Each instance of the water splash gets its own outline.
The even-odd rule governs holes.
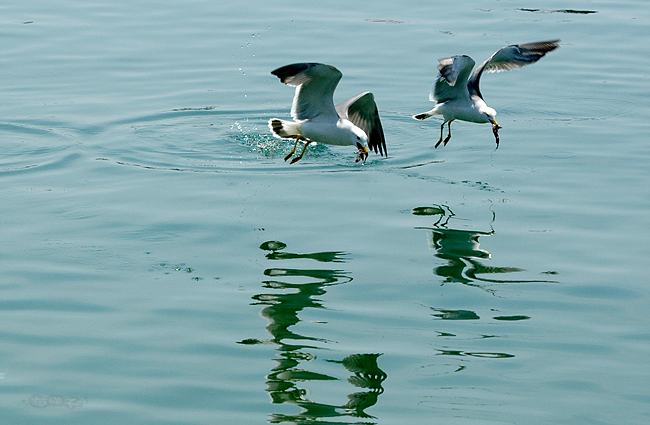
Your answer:
[[[239,131],[237,137],[238,142],[248,147],[251,152],[255,152],[267,158],[275,158],[285,155],[287,150],[287,143],[270,135],[259,134],[256,126],[248,127],[236,121],[231,127],[231,129]]]

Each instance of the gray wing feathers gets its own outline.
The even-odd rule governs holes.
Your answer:
[[[342,76],[341,72],[332,66],[316,63],[298,63],[285,66],[272,71],[272,74],[277,76],[284,83],[291,86],[296,86],[296,92],[292,103],[291,116],[297,120],[303,120],[313,118],[319,115],[332,115],[337,116],[333,101],[333,94]]]
[[[377,107],[374,99],[374,95],[370,92],[364,92],[341,103],[335,106],[340,117],[348,119],[355,125],[363,130],[368,137],[368,145],[370,149],[379,154],[387,156],[387,152],[384,135]]]
[[[558,40],[507,46],[499,50],[488,59],[483,71],[486,72],[496,72],[507,71],[520,68],[526,65],[532,64],[542,58],[547,53],[559,47]]]
[[[475,64],[474,60],[465,55],[439,59],[440,64],[438,67],[439,75],[432,88],[430,95],[430,100],[440,103],[453,99],[466,96],[466,90],[467,84],[471,71]]]
[[[548,41],[506,46],[495,53],[475,70],[468,84],[468,87],[471,94],[476,94],[482,97],[480,93],[479,86],[480,78],[483,72],[499,72],[513,70],[534,63],[550,52],[559,47],[559,40]]]

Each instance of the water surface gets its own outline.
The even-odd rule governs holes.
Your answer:
[[[350,2],[155,2],[84,3],[7,1],[1,7],[0,159],[2,240],[0,247],[0,408],[6,424],[186,424],[243,423],[646,424],[650,418],[650,343],[645,240],[649,231],[648,115],[648,19],[645,2],[548,2],[541,6],[512,1],[449,4]],[[334,98],[337,102],[369,89],[375,94],[386,134],[389,158],[371,155],[365,165],[355,164],[353,148],[314,146],[297,165],[282,161],[293,144],[270,137],[267,120],[288,117],[293,91],[269,74],[274,68],[302,60],[333,64],[344,73]],[[450,144],[434,150],[441,121],[416,122],[410,115],[429,109],[428,93],[439,58],[465,53],[480,62],[505,44],[562,38],[562,47],[532,66],[515,72],[484,75],[481,89],[503,127],[498,151],[488,126],[455,122]]]

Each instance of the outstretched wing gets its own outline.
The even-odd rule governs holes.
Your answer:
[[[513,70],[534,63],[550,52],[558,48],[560,40],[552,40],[548,41],[506,46],[496,52],[475,70],[468,84],[468,88],[471,94],[480,96],[482,98],[479,88],[479,82],[483,72],[499,72]]]
[[[430,95],[430,100],[440,103],[453,99],[468,97],[467,90],[467,84],[471,71],[475,64],[474,60],[465,55],[460,55],[442,59],[439,59],[440,64],[438,67],[439,75],[432,88]]]
[[[382,127],[377,107],[374,99],[374,95],[370,92],[364,92],[341,103],[336,105],[336,110],[340,117],[348,119],[355,125],[363,130],[368,137],[368,147],[376,153],[387,156],[387,150]]]
[[[292,105],[291,116],[297,120],[309,119],[320,115],[338,117],[333,102],[333,93],[342,76],[341,72],[333,66],[316,63],[298,63],[284,66],[273,71],[271,73],[279,78],[282,83],[297,87]]]

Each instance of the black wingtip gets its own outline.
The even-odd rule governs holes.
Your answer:
[[[281,120],[277,119],[273,119],[269,122],[271,123],[272,130],[275,134],[280,135],[283,133],[283,125]]]
[[[550,52],[560,47],[560,39],[551,40],[538,42],[528,43],[518,45],[519,48],[526,50],[539,55],[541,57]]]
[[[316,64],[312,63],[294,63],[278,68],[271,72],[271,74],[277,76],[284,84],[285,79],[296,75],[303,71]]]
[[[376,153],[380,153],[380,156],[388,156],[383,128],[379,114],[379,113],[375,105],[374,113],[375,117],[375,124],[373,127],[369,136],[369,147]],[[374,103],[374,95],[368,92],[372,97]]]
[[[375,153],[379,153],[381,157],[382,156],[388,157],[388,155],[382,126],[380,120],[377,120],[377,124],[373,130],[370,138],[373,142],[371,147]]]

